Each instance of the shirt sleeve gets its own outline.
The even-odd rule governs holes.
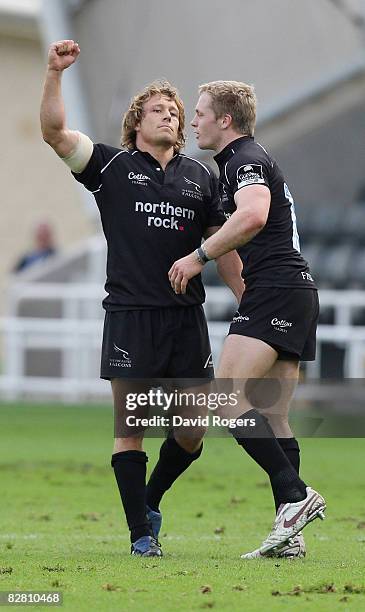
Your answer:
[[[76,173],[72,172],[72,174],[77,181],[84,185],[86,189],[93,193],[100,189],[102,182],[101,174],[104,169],[113,158],[116,155],[121,151],[119,149],[99,143],[98,144],[94,144],[93,153],[85,169],[80,173]]]
[[[221,199],[219,193],[219,181],[212,171],[210,180],[211,188],[211,196],[208,203],[208,210],[207,227],[222,226],[226,219],[223,210]]]
[[[239,190],[250,185],[262,185],[266,186],[270,189],[271,164],[269,159],[250,153],[245,154],[239,153],[229,160],[226,169],[226,176],[233,194],[233,195]]]

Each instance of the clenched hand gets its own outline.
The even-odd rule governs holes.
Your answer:
[[[172,288],[176,294],[185,294],[189,280],[201,272],[203,265],[197,261],[196,253],[192,253],[176,261],[169,271],[168,275]]]
[[[62,71],[66,69],[74,63],[80,53],[80,49],[79,45],[72,40],[64,40],[53,43],[50,47],[48,57],[48,68],[51,70]]]

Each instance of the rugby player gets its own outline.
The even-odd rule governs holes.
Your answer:
[[[214,149],[220,173],[220,193],[227,220],[223,227],[194,252],[174,264],[169,273],[170,282],[177,294],[185,292],[188,282],[200,273],[205,262],[236,248],[243,262],[246,290],[225,342],[218,370],[218,378],[249,379],[271,379],[279,381],[282,391],[267,414],[257,411],[248,394],[242,407],[245,415],[255,418],[257,438],[246,435],[244,431],[231,430],[237,441],[270,476],[277,512],[273,530],[259,548],[243,557],[252,558],[269,555],[290,556],[303,556],[306,550],[300,530],[317,517],[324,518],[325,500],[299,478],[299,446],[289,426],[287,417],[291,398],[298,380],[300,360],[314,360],[316,331],[319,309],[317,291],[307,263],[301,256],[293,199],[282,172],[276,162],[254,138],[256,115],[256,97],[252,86],[234,81],[217,81],[202,85],[192,124],[200,149]]]
[[[108,248],[104,330],[100,377],[111,380],[116,419],[115,441],[112,464],[130,532],[132,554],[143,556],[162,556],[157,538],[161,523],[160,502],[164,493],[201,453],[203,432],[197,431],[191,437],[175,431],[162,444],[158,461],[146,489],[146,470],[147,456],[142,447],[143,431],[132,431],[125,427],[127,393],[141,393],[141,386],[136,379],[193,378],[209,380],[213,374],[207,326],[203,311],[204,291],[200,276],[193,280],[188,293],[178,296],[171,288],[167,276],[172,263],[200,245],[202,240],[217,231],[224,221],[220,201],[217,178],[207,166],[180,153],[184,143],[184,108],[176,89],[167,82],[154,82],[134,98],[123,120],[122,139],[123,149],[93,143],[87,135],[67,128],[61,88],[62,73],[76,61],[80,52],[79,45],[70,39],[51,44],[41,109],[41,122],[43,138],[71,169],[75,178],[94,194],[100,213]],[[219,272],[229,283],[239,301],[242,294],[241,262],[236,253],[217,262]]]

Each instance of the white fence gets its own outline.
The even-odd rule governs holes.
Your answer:
[[[0,380],[0,392],[3,398],[11,399],[42,396],[69,401],[109,396],[109,384],[99,379],[99,366],[103,319],[101,304],[103,293],[99,284],[53,283],[16,283],[11,291],[9,316],[0,319],[0,328],[2,340],[3,364]],[[320,376],[323,343],[333,343],[345,349],[344,378],[363,378],[365,371],[365,327],[352,326],[352,315],[355,310],[365,306],[365,292],[355,291],[321,291],[320,296],[321,305],[333,307],[335,324],[318,326],[318,356],[316,361],[307,365],[307,377],[316,379]],[[208,287],[206,308],[214,357],[216,362],[230,322],[219,322],[212,320],[231,307],[233,313],[235,305],[228,289],[221,287]],[[28,363],[41,352],[49,363],[52,355],[57,354],[57,372],[45,374],[34,372]],[[43,317],[33,316],[18,316],[21,311],[26,312],[25,304],[33,312],[37,310],[37,305],[43,305]],[[52,302],[57,304],[58,318],[44,318],[44,304],[49,305],[52,313]]]

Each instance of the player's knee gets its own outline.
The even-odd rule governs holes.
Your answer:
[[[194,437],[181,437],[180,438],[178,434],[174,434],[174,439],[177,444],[181,448],[186,452],[192,455],[193,460],[197,459],[201,454],[203,447],[203,443],[202,441],[205,431],[200,433],[201,435],[196,436],[194,431]]]
[[[127,437],[125,438],[115,438],[114,443],[113,453],[123,452],[131,450],[142,451],[143,449],[143,437]]]

